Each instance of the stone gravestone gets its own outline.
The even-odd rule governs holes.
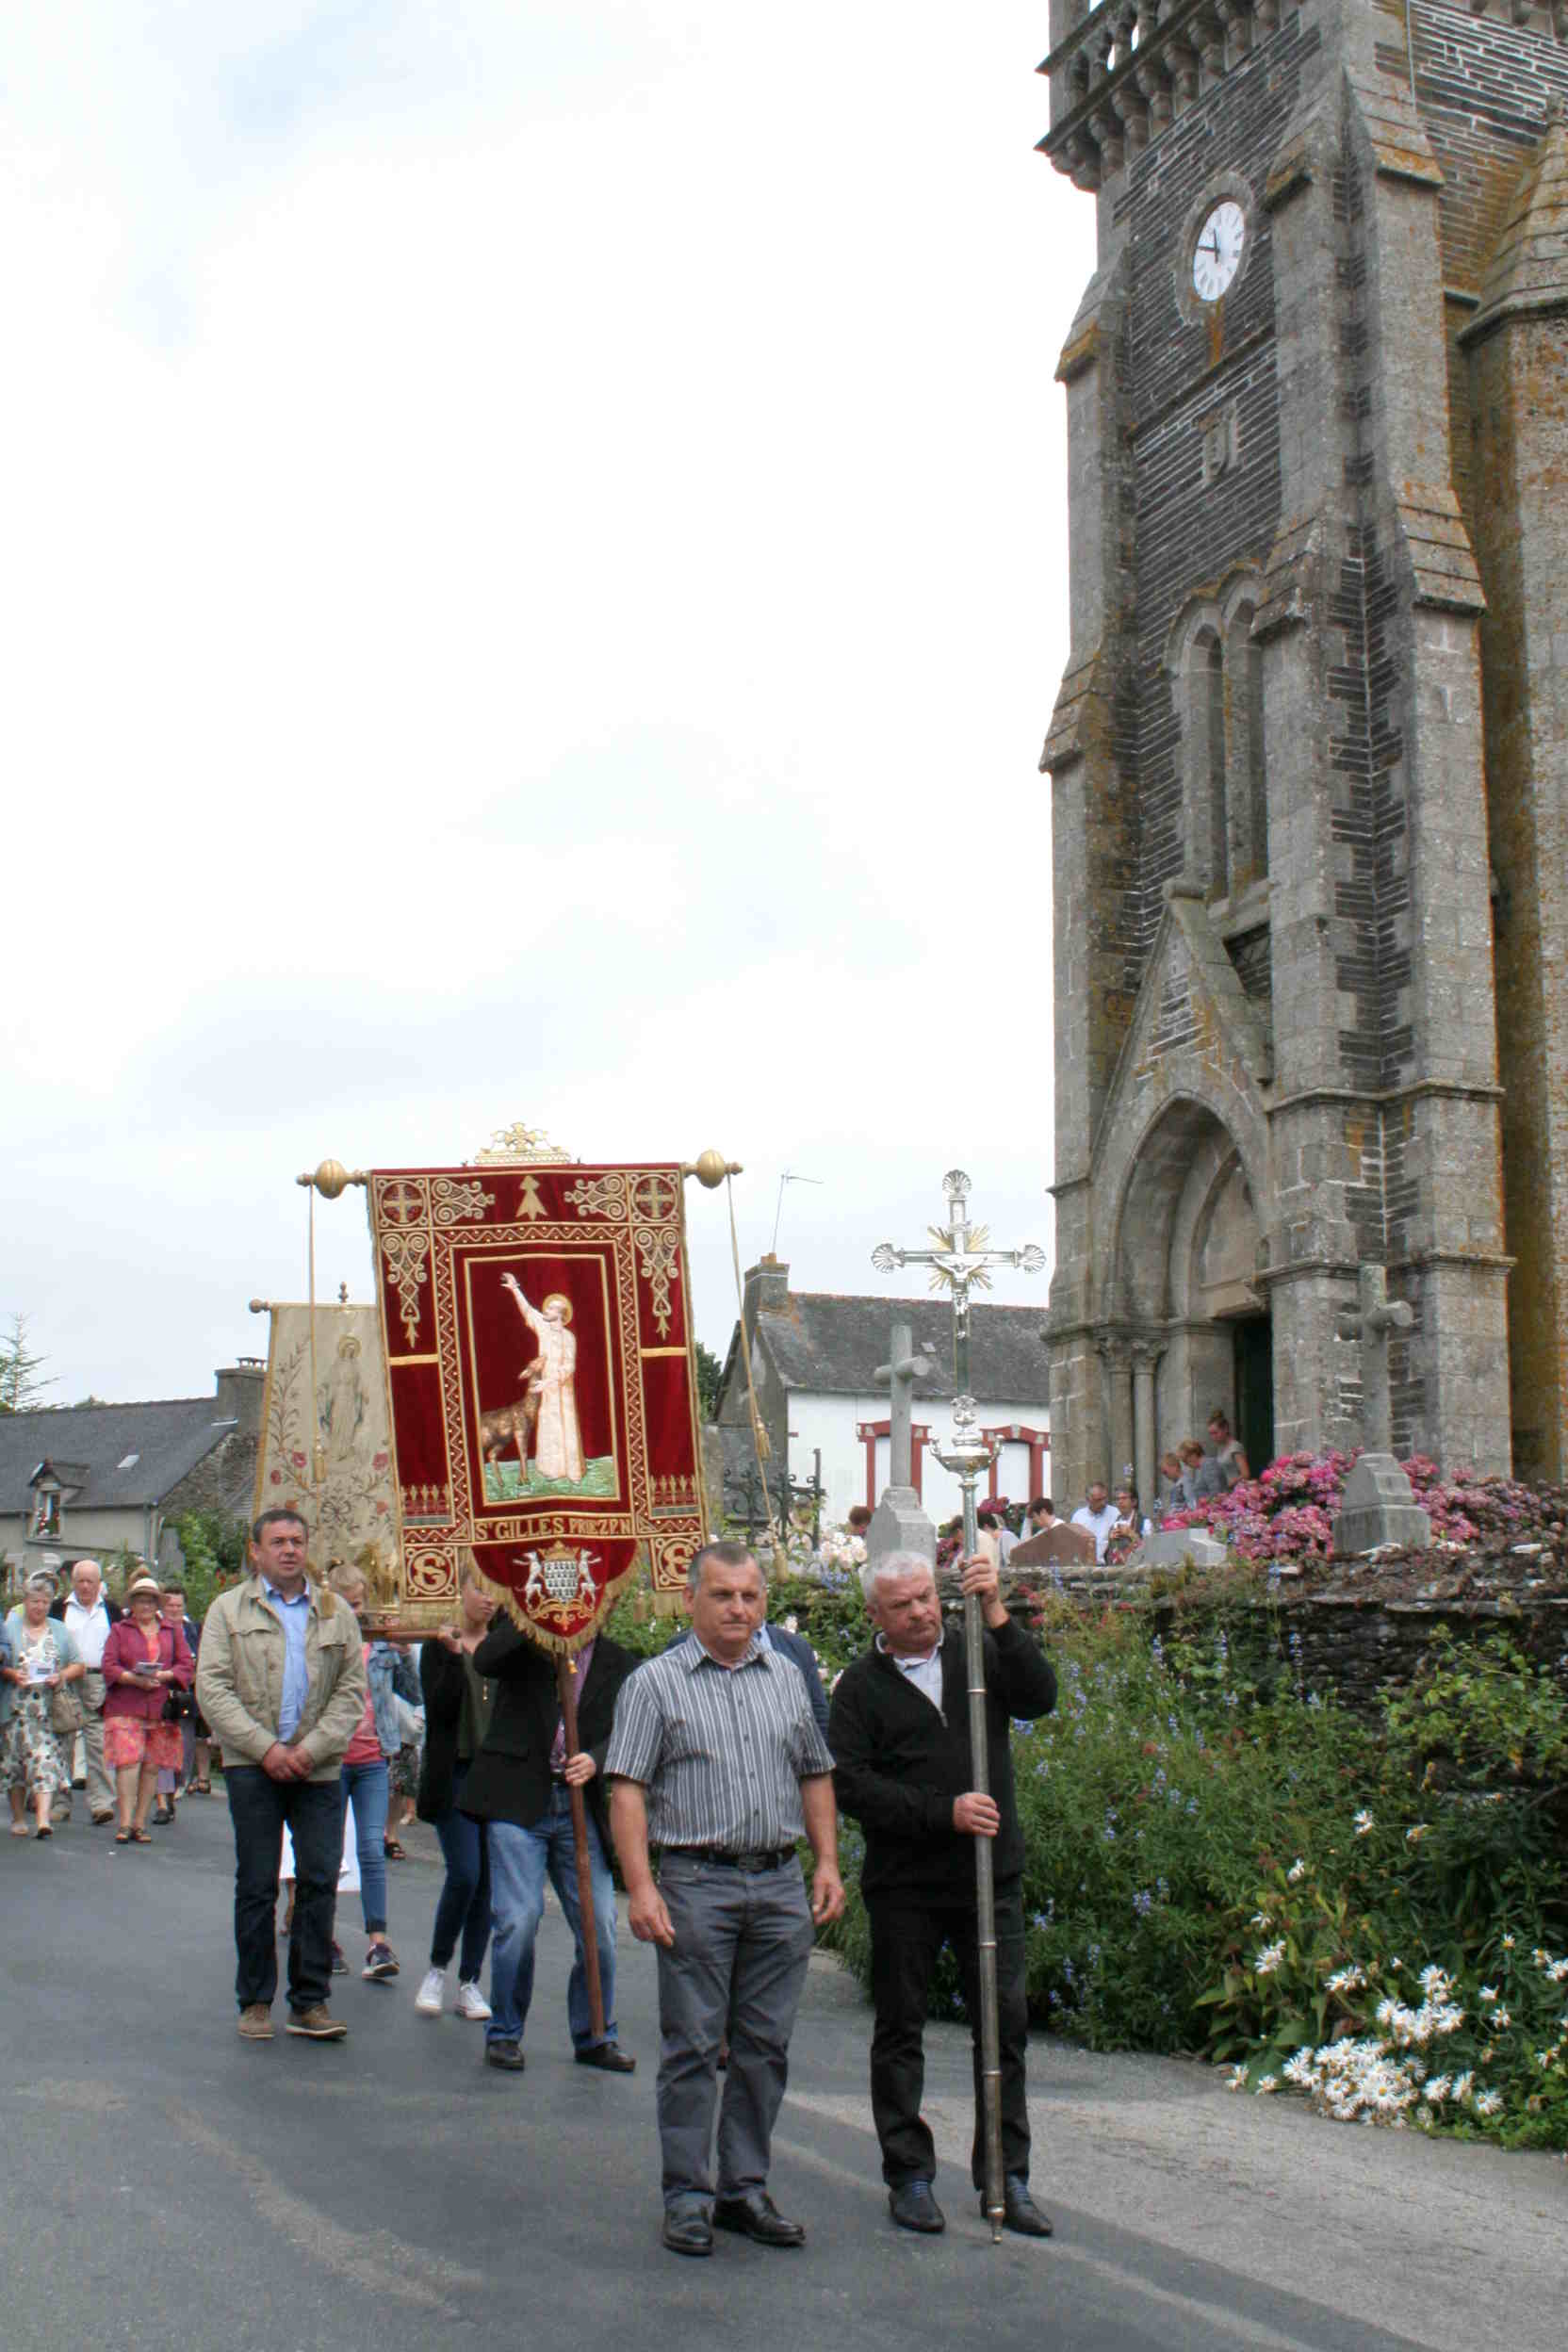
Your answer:
[[[1095,1560],[1095,1541],[1089,1530],[1060,1521],[1050,1528],[1021,1541],[1013,1547],[1007,1564],[1009,1573],[1036,1567],[1093,1566]]]
[[[1208,1529],[1199,1527],[1175,1529],[1156,1529],[1142,1540],[1124,1565],[1146,1570],[1157,1567],[1176,1565],[1189,1559],[1197,1567],[1220,1566],[1227,1558],[1227,1546]]]
[[[895,1323],[890,1330],[890,1362],[877,1368],[875,1378],[890,1382],[890,1482],[879,1500],[866,1534],[868,1561],[874,1563],[896,1551],[915,1552],[934,1565],[936,1555],[936,1525],[924,1511],[912,1482],[912,1402],[915,1380],[930,1377],[936,1367],[929,1357],[913,1352],[910,1326]]]
[[[1340,1554],[1364,1553],[1385,1544],[1422,1549],[1432,1540],[1429,1515],[1415,1504],[1409,1479],[1392,1452],[1392,1415],[1388,1354],[1390,1331],[1410,1329],[1413,1319],[1408,1303],[1387,1303],[1385,1271],[1380,1266],[1363,1266],[1359,1270],[1358,1312],[1342,1319],[1339,1336],[1359,1339],[1363,1385],[1363,1452],[1347,1478],[1333,1527],[1333,1549]]]

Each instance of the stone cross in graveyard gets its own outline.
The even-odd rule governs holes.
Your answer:
[[[1357,1310],[1341,1317],[1338,1328],[1340,1338],[1359,1340],[1363,1395],[1362,1431],[1364,1450],[1374,1455],[1392,1453],[1392,1412],[1389,1358],[1390,1332],[1411,1329],[1413,1319],[1412,1307],[1404,1301],[1387,1302],[1385,1270],[1381,1266],[1364,1265],[1359,1268]]]
[[[1339,1337],[1358,1340],[1363,1387],[1362,1425],[1364,1450],[1346,1480],[1332,1537],[1336,1553],[1364,1553],[1387,1544],[1419,1550],[1430,1544],[1430,1518],[1416,1505],[1408,1477],[1393,1455],[1391,1386],[1389,1361],[1390,1333],[1410,1329],[1414,1319],[1408,1302],[1387,1300],[1385,1269],[1381,1266],[1364,1265],[1359,1268],[1357,1311],[1341,1316]]]
[[[889,1485],[899,1488],[913,1487],[912,1402],[915,1381],[931,1378],[937,1367],[928,1355],[913,1351],[910,1325],[895,1322],[890,1331],[890,1361],[877,1367],[874,1376],[878,1382],[889,1381],[890,1394]]]
[[[890,1384],[889,1482],[878,1500],[865,1537],[869,1560],[875,1561],[895,1551],[915,1552],[935,1564],[936,1526],[924,1511],[913,1484],[912,1404],[915,1381],[931,1377],[936,1367],[930,1357],[913,1350],[910,1325],[894,1322],[890,1331],[890,1362],[876,1367],[875,1380]]]

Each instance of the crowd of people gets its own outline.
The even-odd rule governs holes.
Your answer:
[[[1114,1490],[1105,1481],[1090,1481],[1085,1500],[1070,1512],[1070,1524],[1091,1537],[1098,1564],[1115,1564],[1126,1559],[1147,1536],[1180,1513],[1189,1512],[1209,1497],[1221,1494],[1251,1475],[1245,1453],[1223,1411],[1217,1408],[1208,1422],[1209,1450],[1192,1437],[1158,1459],[1159,1488],[1151,1512],[1143,1511],[1130,1464]],[[1053,1497],[1039,1494],[1020,1513],[1003,1497],[992,1497],[976,1512],[979,1546],[1005,1568],[1018,1543],[1059,1526]],[[944,1567],[956,1560],[964,1544],[962,1520],[955,1517],[939,1529],[938,1566]]]
[[[935,2144],[922,2110],[926,1999],[942,1948],[951,1949],[975,2031],[975,2122],[971,2172],[986,2211],[974,1842],[991,1842],[1004,2182],[992,2221],[1031,2238],[1052,2234],[1030,2189],[1021,1835],[1012,1784],[1010,1727],[1052,1709],[1056,1680],[1042,1647],[1001,1600],[999,1569],[1020,1532],[990,1510],[959,1576],[984,1621],[987,1788],[972,1787],[964,1637],[945,1628],[933,1568],[918,1553],[892,1553],[860,1571],[872,1642],[825,1695],[808,1643],[767,1619],[767,1581],[747,1544],[718,1542],[697,1551],[687,1574],[690,1631],[645,1661],[601,1632],[563,1666],[504,1616],[472,1573],[451,1623],[418,1644],[373,1636],[359,1571],[307,1575],[308,1528],[291,1509],[271,1509],[253,1525],[246,1578],[218,1594],[198,1630],[178,1589],[139,1570],[116,1609],[92,1561],[77,1562],[66,1599],[35,1571],[1,1636],[3,1750],[14,1834],[47,1838],[74,1781],[120,1842],[142,1845],[183,1791],[210,1787],[210,1752],[220,1750],[235,1844],[234,1928],[238,2033],[249,2043],[270,2042],[280,1974],[279,1885],[287,1877],[286,2032],[307,2041],[342,2041],[348,2026],[331,2008],[340,1892],[358,1886],[368,1983],[389,1984],[400,1971],[389,1936],[387,1860],[398,1845],[391,1807],[421,1729],[416,1806],[438,1838],[444,1870],[414,2010],[439,2017],[456,1960],[455,2015],[483,2026],[483,2062],[511,2077],[522,2072],[546,1886],[553,1886],[574,1943],[565,2020],[576,2062],[614,2077],[635,2071],[615,2017],[617,1861],[632,1936],[656,1949],[661,2041],[657,2091],[664,2246],[683,2256],[710,2255],[722,2230],[779,2248],[804,2244],[805,2225],[779,2213],[768,2191],[773,2129],[786,2089],[790,2042],[815,1933],[843,1911],[837,1833],[841,1810],[860,1823],[871,1963],[870,2100],[892,2222],[917,2233],[941,2231]],[[1116,1536],[1143,1528],[1135,1494],[1097,1487],[1074,1516],[1103,1556]],[[1215,1432],[1217,1475],[1245,1475],[1245,1460],[1222,1424]],[[1051,1498],[1030,1505],[1030,1533],[1056,1525]]]
[[[251,1533],[248,1576],[218,1594],[198,1628],[177,1589],[139,1569],[116,1607],[91,1561],[77,1562],[65,1598],[36,1571],[0,1637],[7,1782],[18,1833],[44,1837],[74,1781],[124,1844],[152,1843],[149,1826],[221,1764],[235,1845],[234,1925],[238,2033],[250,2044],[268,2042],[282,1973],[291,2035],[341,2042],[348,2029],[331,2006],[342,1887],[358,1885],[368,1983],[397,1976],[388,1913],[389,1807],[414,1718],[423,1726],[416,1811],[433,1828],[445,1865],[414,2009],[426,2018],[445,2011],[456,1962],[455,2014],[482,2026],[482,2061],[509,2077],[522,2072],[546,1886],[553,1886],[575,1945],[564,2022],[577,2063],[615,2078],[635,2072],[616,2022],[617,1862],[632,1936],[656,1950],[661,2034],[657,2099],[664,2245],[680,2255],[708,2255],[725,2230],[777,2248],[804,2244],[806,2225],[780,2213],[768,2193],[773,2131],[787,2082],[790,2042],[815,1933],[843,1910],[837,1845],[840,1807],[862,1823],[876,2014],[870,2055],[871,2100],[892,2221],[912,2231],[941,2230],[934,2148],[921,2115],[924,1994],[944,1943],[972,1993],[979,1948],[973,1892],[973,1841],[994,1839],[1005,2180],[994,2220],[1031,2238],[1052,2231],[1030,2192],[1020,1836],[1007,1753],[1010,1724],[1054,1705],[1054,1676],[1037,1642],[1001,1604],[996,1560],[980,1550],[961,1571],[985,1618],[990,1793],[971,1788],[962,1637],[945,1634],[931,1565],[902,1553],[861,1571],[874,1644],[826,1697],[808,1643],[768,1619],[766,1579],[746,1544],[709,1544],[688,1570],[689,1632],[643,1662],[602,1632],[561,1669],[469,1576],[452,1622],[417,1646],[372,1636],[363,1578],[342,1568],[318,1584],[306,1572],[308,1531],[296,1513],[264,1511]],[[986,2204],[978,2112],[972,2173]],[[292,1887],[280,1947],[278,1901],[285,1878]],[[811,1847],[809,1886],[796,1857]]]

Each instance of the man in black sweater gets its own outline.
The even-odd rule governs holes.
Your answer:
[[[1021,1882],[1024,1850],[1013,1791],[1009,1720],[1040,1718],[1055,1704],[1055,1674],[1036,1640],[1011,1620],[999,1596],[997,1567],[977,1554],[963,1569],[961,1591],[978,1595],[984,1615],[989,1795],[972,1789],[964,1636],[957,1626],[944,1636],[932,1569],[918,1554],[895,1553],[861,1572],[868,1613],[876,1631],[873,1645],[842,1674],[832,1698],[829,1730],[840,1808],[861,1822],[866,1843],[861,1884],[871,1929],[874,2027],[871,2056],[872,2100],[893,2220],[911,2230],[939,2231],[946,2225],[933,2195],[935,2144],[920,2111],[923,2081],[923,2031],[931,1977],[943,1943],[952,1944],[973,2032],[976,2119],[972,2162],[975,2187],[985,2187],[974,1838],[993,1839],[1005,2226],[1024,2235],[1050,2236],[1052,2225],[1030,2197],[1025,2054],[1027,2019]]]

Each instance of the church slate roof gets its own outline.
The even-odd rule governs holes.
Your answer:
[[[887,1361],[893,1318],[908,1321],[916,1346],[935,1359],[937,1375],[915,1385],[915,1399],[941,1399],[953,1396],[951,1311],[946,1298],[929,1294],[910,1299],[854,1295],[791,1293],[787,1311],[760,1314],[756,1331],[787,1388],[803,1393],[871,1395],[886,1386],[875,1380],[876,1367]],[[981,1402],[1037,1400],[1043,1410],[1048,1393],[1048,1363],[1042,1337],[1044,1301],[1036,1307],[976,1304],[972,1311],[971,1368],[972,1391]]]
[[[0,1414],[0,1515],[27,1511],[34,1497],[29,1482],[43,1462],[51,1462],[70,1493],[68,1508],[108,1509],[158,1503],[237,1426],[232,1418],[215,1418],[215,1397],[73,1407]]]

